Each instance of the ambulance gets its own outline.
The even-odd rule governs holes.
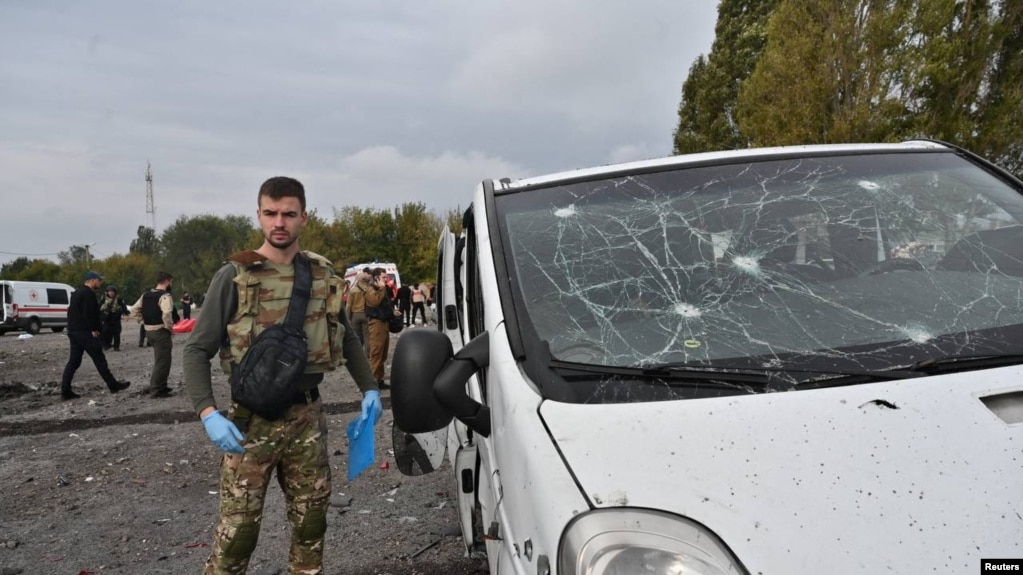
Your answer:
[[[20,281],[0,281],[0,335],[10,331],[24,331],[34,335],[39,333],[42,328],[50,328],[54,332],[61,332],[67,326],[67,312],[71,294],[75,289],[64,283]]]
[[[357,275],[365,268],[375,269],[376,268],[383,268],[390,277],[389,285],[393,285],[393,290],[397,290],[401,285],[400,276],[395,263],[389,263],[374,262],[358,264],[347,268],[344,278],[349,284],[349,286],[353,286],[356,282]]]

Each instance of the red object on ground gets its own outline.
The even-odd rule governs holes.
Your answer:
[[[192,332],[196,319],[189,319],[187,320],[182,320],[174,324],[172,330],[173,334],[187,333]]]
[[[387,470],[389,469],[389,462],[385,461],[380,465],[380,469]]]

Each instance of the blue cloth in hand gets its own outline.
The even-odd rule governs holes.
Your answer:
[[[347,425],[347,435],[349,443],[348,472],[348,482],[353,480],[374,462],[375,456],[375,436],[373,427],[378,415],[376,411],[370,411],[367,418],[357,417]]]

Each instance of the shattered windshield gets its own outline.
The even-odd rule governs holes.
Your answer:
[[[555,361],[598,366],[636,367],[767,368],[795,383],[814,377],[796,370],[885,370],[926,360],[1007,352],[1007,333],[1023,324],[1023,199],[1009,185],[955,154],[916,152],[812,157],[681,168],[518,191],[497,196],[498,215],[507,241],[506,261],[518,301],[519,322],[548,344]]]

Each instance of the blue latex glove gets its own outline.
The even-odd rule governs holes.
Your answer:
[[[380,398],[380,392],[376,390],[370,390],[365,392],[362,404],[362,410],[361,419],[366,420],[370,418],[370,414],[372,413],[374,422],[378,420],[382,414],[382,406]]]
[[[229,420],[218,411],[214,411],[202,418],[207,434],[215,445],[223,451],[230,453],[241,454],[245,451],[239,441],[245,439],[234,423]]]

